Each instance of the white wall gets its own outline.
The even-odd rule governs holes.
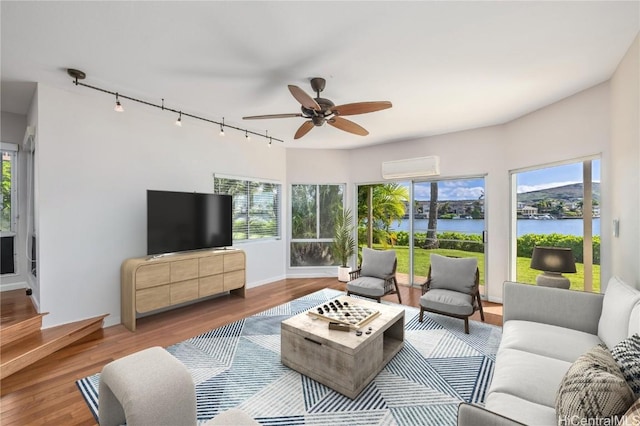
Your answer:
[[[612,238],[611,247],[612,273],[620,277],[626,282],[640,288],[640,227],[639,223],[640,201],[640,50],[640,37],[638,35],[619,65],[611,80],[611,165],[608,175],[611,181],[611,191],[609,224],[613,219],[620,219],[619,238]]]
[[[485,175],[485,204],[488,236],[487,259],[487,295],[490,300],[502,301],[502,283],[510,277],[509,253],[510,241],[510,171],[518,168],[536,166],[600,153],[608,151],[609,127],[609,92],[607,84],[601,84],[509,123],[508,124],[437,136],[412,141],[392,143],[348,151],[351,182],[357,183],[382,182],[380,164],[384,161],[432,155],[440,156],[441,179]]]
[[[20,145],[22,143],[26,127],[26,116],[24,115],[11,113],[2,111],[0,118],[1,123],[0,132],[0,137],[2,142]]]
[[[44,318],[46,327],[107,313],[106,325],[120,323],[120,265],[126,258],[144,256],[146,252],[146,189],[213,192],[212,173],[268,179],[285,182],[285,149],[276,144],[271,148],[255,138],[247,142],[240,132],[227,131],[223,139],[211,125],[184,117],[182,129],[174,125],[175,117],[169,113],[129,102],[125,104],[125,112],[120,114],[113,111],[113,98],[77,86],[65,90],[39,84],[38,91],[38,138],[37,215],[39,250],[40,309],[51,313]],[[284,240],[237,245],[246,250],[248,288],[284,277]]]
[[[354,201],[354,187],[349,177],[351,165],[349,163],[348,151],[338,150],[291,149],[287,149],[287,187],[293,184],[346,184],[345,198],[349,204]],[[287,244],[287,255],[285,259],[288,277],[295,278],[329,276],[337,276],[337,267],[290,267],[290,248]],[[288,229],[291,229],[291,215],[290,208],[283,212],[286,218]],[[289,239],[291,234],[286,234],[285,239]],[[288,199],[286,204],[290,205]],[[354,209],[355,203],[351,208]]]
[[[608,83],[603,83],[518,119],[505,125],[505,132],[508,161],[506,165],[509,171],[597,155],[601,155],[601,176],[605,176],[612,163],[610,148],[610,89]],[[611,258],[609,254],[610,240],[610,200],[612,188],[610,180],[603,178],[601,184],[601,281],[606,284],[611,274]]]
[[[16,273],[9,275],[3,275],[1,280],[0,291],[29,287],[28,281],[29,267],[24,254],[26,249],[26,242],[25,238],[27,221],[26,206],[26,190],[27,162],[28,154],[21,149],[21,145],[24,137],[27,125],[27,117],[23,115],[5,112],[1,112],[0,140],[3,142],[18,145],[19,149],[16,166],[17,170],[18,200],[17,198],[18,218],[16,236],[14,240],[14,246],[17,254],[16,261]]]
[[[39,217],[38,202],[38,193],[39,189],[38,182],[38,178],[39,174],[38,169],[39,159],[37,150],[38,140],[38,93],[36,89],[27,114],[27,126],[32,126],[35,130],[35,140],[32,148],[35,152],[32,153],[33,157],[33,182],[32,180],[34,194],[33,195],[33,211],[29,220],[33,226],[32,231],[34,235],[38,236],[38,223],[37,218]],[[37,275],[28,274],[29,286],[32,290],[32,300],[38,312],[42,312],[40,309],[40,282]],[[39,258],[39,239],[36,239],[36,271],[39,265],[37,261]]]

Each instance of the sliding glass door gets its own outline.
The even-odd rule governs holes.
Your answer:
[[[485,268],[485,242],[484,177],[433,181],[410,181],[358,186],[358,241],[360,247],[367,246],[382,249],[390,249],[396,252],[398,261],[397,278],[400,285],[420,285],[426,280],[430,263],[430,253],[436,253],[449,256],[477,258],[480,271],[481,292],[484,296]]]
[[[485,260],[485,249],[486,243],[484,197],[484,177],[474,178],[413,182],[412,191],[412,210],[410,214],[412,226],[407,232],[412,236],[412,272],[406,281],[414,285],[419,285],[425,282],[428,274],[431,252],[446,256],[477,258],[480,272],[480,294],[484,295],[484,288],[486,267]]]

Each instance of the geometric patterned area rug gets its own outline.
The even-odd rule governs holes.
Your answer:
[[[198,420],[203,422],[223,411],[235,407],[242,409],[263,425],[367,425],[456,425],[457,405],[463,401],[482,404],[492,376],[496,353],[501,337],[501,327],[470,321],[470,334],[464,334],[462,320],[427,313],[423,323],[418,322],[419,309],[405,306],[405,343],[403,348],[354,401],[317,382],[286,367],[280,361],[280,324],[283,320],[345,293],[331,289],[324,289],[252,316],[221,327],[166,348],[190,370],[196,387]],[[78,381],[77,385],[97,421],[99,373]]]

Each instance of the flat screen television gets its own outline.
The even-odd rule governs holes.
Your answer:
[[[147,254],[152,255],[209,248],[217,248],[232,246],[232,196],[228,195],[178,192],[147,190]]]

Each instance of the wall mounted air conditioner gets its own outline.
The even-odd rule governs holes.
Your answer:
[[[435,176],[440,174],[439,165],[439,156],[428,156],[401,160],[382,162],[382,175],[384,179],[388,179],[409,178]]]

